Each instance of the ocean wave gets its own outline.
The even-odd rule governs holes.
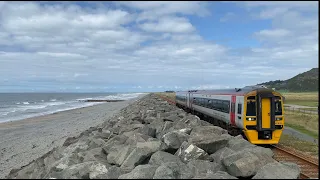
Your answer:
[[[94,105],[106,103],[107,102],[88,102],[84,103],[80,101],[92,99],[98,99],[121,100],[127,100],[138,97],[140,95],[146,93],[130,93],[122,94],[118,93],[120,94],[115,94],[104,96],[92,97],[80,98],[72,100],[62,101],[57,101],[57,99],[52,99],[48,102],[44,102],[44,101],[36,103],[26,102],[21,102],[13,107],[3,108],[0,113],[0,122],[18,120],[45,115],[52,114],[58,112],[75,109],[86,107],[89,107]]]

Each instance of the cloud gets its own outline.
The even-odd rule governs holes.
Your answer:
[[[4,2],[0,3],[0,85],[0,91],[10,91],[16,89],[31,88],[37,90],[73,90],[77,87],[84,91],[105,90],[142,91],[174,89],[176,90],[192,88],[206,89],[211,88],[239,87],[276,79],[285,79],[318,65],[318,17],[313,3],[302,4],[299,10],[299,3],[247,2],[243,3],[237,8],[245,8],[245,13],[258,15],[247,21],[253,24],[257,21],[270,23],[270,25],[259,26],[254,25],[253,32],[250,28],[252,24],[246,28],[238,31],[245,31],[243,39],[254,38],[258,45],[249,44],[247,48],[240,48],[231,43],[209,41],[215,36],[226,36],[223,31],[219,34],[205,28],[228,26],[228,21],[222,22],[214,19],[217,15],[215,10],[210,9],[210,3],[202,2],[136,2],[91,3],[84,5],[72,3]],[[234,12],[230,12],[225,15],[230,18]]]
[[[159,19],[158,22],[147,22],[140,25],[140,28],[146,31],[153,32],[158,32],[177,33],[186,33],[194,31],[196,29],[191,25],[186,18],[170,17],[163,17]]]
[[[290,31],[285,29],[275,29],[271,30],[262,30],[256,33],[256,35],[264,38],[275,38],[284,37],[290,35]]]

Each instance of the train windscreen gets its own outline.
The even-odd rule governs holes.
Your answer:
[[[282,115],[282,107],[281,98],[280,97],[276,97],[275,100],[275,115]]]
[[[247,98],[247,109],[246,116],[256,116],[256,106],[255,97],[253,96],[251,96]]]

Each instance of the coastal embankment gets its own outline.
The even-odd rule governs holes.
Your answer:
[[[301,170],[297,164],[286,162],[277,162],[273,157],[274,153],[271,149],[253,145],[239,136],[234,137],[229,135],[226,130],[212,125],[196,116],[186,112],[152,94],[149,94],[130,104],[102,123],[88,129],[79,135],[67,138],[62,145],[55,148],[23,167],[19,167],[18,162],[5,178],[54,178],[71,179],[75,178],[92,179],[168,179],[207,178],[214,179],[236,179],[240,178],[259,179],[281,179],[285,178],[298,179]],[[66,127],[58,126],[62,129]]]
[[[66,139],[71,136],[76,136],[91,127],[94,127],[106,121],[110,117],[122,109],[145,95],[146,94],[141,94],[139,97],[119,102],[110,102],[82,108],[58,112],[48,115],[41,116],[15,121],[0,123],[0,178],[4,178],[12,168],[18,168],[27,164],[43,155],[55,147],[61,146]]]

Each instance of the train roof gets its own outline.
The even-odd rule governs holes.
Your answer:
[[[266,88],[265,86],[247,86],[243,88],[225,89],[221,89],[203,90],[197,90],[181,91],[177,91],[177,93],[181,93],[185,92],[185,93],[189,92],[195,94],[212,94],[229,95],[244,95],[248,93],[256,90],[261,91],[268,91],[273,92],[274,90]]]

